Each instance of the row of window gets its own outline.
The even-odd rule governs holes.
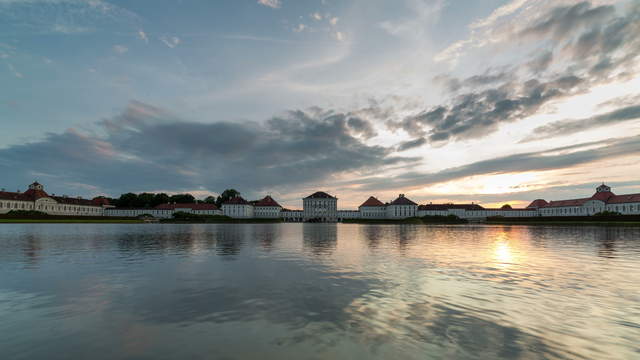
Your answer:
[[[6,208],[12,210],[34,210],[43,211],[64,212],[87,213],[100,213],[101,208],[93,207],[71,206],[57,205],[40,205],[36,206],[32,203],[20,202],[4,202],[0,201],[0,209]]]

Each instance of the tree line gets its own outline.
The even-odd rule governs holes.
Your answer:
[[[193,195],[187,193],[181,194],[169,195],[165,193],[148,193],[146,192],[137,194],[133,193],[127,193],[123,194],[118,198],[106,198],[110,204],[117,207],[130,208],[153,208],[161,204],[174,203],[200,203],[215,204],[218,208],[225,202],[237,196],[240,196],[240,192],[234,189],[227,189],[218,196],[209,196],[201,200],[197,200]]]

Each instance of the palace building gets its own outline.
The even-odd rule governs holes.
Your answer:
[[[338,198],[330,195],[326,192],[318,191],[303,199],[303,207],[304,219],[305,221],[328,222],[338,222],[338,215],[337,204]]]
[[[259,218],[279,218],[289,222],[337,222],[353,219],[404,219],[413,217],[454,215],[462,219],[481,220],[491,217],[527,217],[590,216],[607,211],[627,215],[640,215],[640,194],[615,195],[609,186],[602,183],[591,197],[575,199],[549,201],[542,199],[535,199],[525,208],[513,208],[508,205],[497,208],[485,208],[478,204],[431,204],[419,205],[401,193],[395,200],[384,203],[372,195],[359,206],[357,210],[338,210],[338,198],[322,191],[315,192],[303,199],[303,210],[284,209],[270,194],[260,200],[248,201],[239,196],[222,203],[222,210],[211,204],[201,203],[181,204],[171,203],[159,205],[154,208],[113,208],[105,198],[98,197],[92,200],[62,196],[48,195],[41,183],[35,182],[24,192],[10,192],[0,191],[0,215],[16,210],[33,210],[55,215],[137,217],[145,214],[158,218],[172,218],[175,213],[182,212],[200,215],[223,215],[238,219]]]
[[[36,181],[29,186],[26,192],[12,192],[0,191],[0,214],[5,214],[15,210],[33,211],[37,211],[52,215],[79,216],[103,216],[105,209],[109,207],[109,202],[105,199],[101,198],[97,198],[90,200],[79,197],[58,196],[50,195],[44,190],[44,186]]]

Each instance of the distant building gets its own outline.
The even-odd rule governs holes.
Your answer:
[[[338,222],[337,203],[337,198],[326,193],[326,192],[319,191],[303,199],[303,203],[304,221],[330,222]]]
[[[371,195],[366,201],[359,206],[360,217],[364,219],[385,219],[387,216],[386,205],[376,198]]]
[[[254,218],[254,206],[243,198],[239,196],[233,198],[222,204],[222,211],[224,215],[234,218]]]
[[[65,196],[58,196],[50,195],[44,190],[44,186],[36,181],[29,186],[26,192],[10,192],[0,191],[0,214],[5,214],[14,210],[37,211],[52,215],[79,216],[103,216],[105,208],[109,208],[109,202],[103,198],[97,198],[90,200],[79,197],[74,198]]]
[[[640,214],[640,194],[616,195],[611,191],[611,188],[604,183],[596,188],[596,192],[590,198],[551,201],[543,206],[539,206],[538,210],[541,216],[582,216],[591,215],[605,211],[616,212],[627,215],[634,214]],[[535,200],[529,207],[540,205],[541,200]]]
[[[253,204],[254,210],[254,217],[259,218],[280,218],[281,216],[282,206],[277,202],[270,196],[266,196],[266,197],[258,201]]]
[[[397,198],[388,205],[386,207],[387,218],[392,219],[402,219],[417,216],[418,210],[418,204],[405,197],[405,194],[400,194]]]
[[[105,210],[105,216],[120,217],[136,217],[145,215],[149,215],[156,218],[172,218],[174,213],[181,212],[199,215],[222,215],[222,212],[214,204],[198,203],[184,203],[180,204],[176,203],[168,203],[159,205],[154,208],[113,208]]]

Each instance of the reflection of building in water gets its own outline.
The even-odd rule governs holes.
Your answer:
[[[275,240],[279,238],[280,234],[281,227],[273,224],[263,224],[259,225],[256,225],[255,234],[253,238],[256,242],[257,240],[264,250],[271,250],[273,246]]]
[[[314,255],[326,255],[332,253],[335,249],[337,245],[337,225],[303,224],[303,244],[305,248],[310,250]]]
[[[245,241],[254,237],[254,226],[243,226],[221,225],[216,233],[216,253],[221,256],[236,255],[238,254],[244,245]]]
[[[381,239],[387,234],[384,231],[384,227],[379,225],[371,225],[367,226],[359,227],[360,232],[362,238],[364,238],[369,248],[374,249],[378,247]]]

